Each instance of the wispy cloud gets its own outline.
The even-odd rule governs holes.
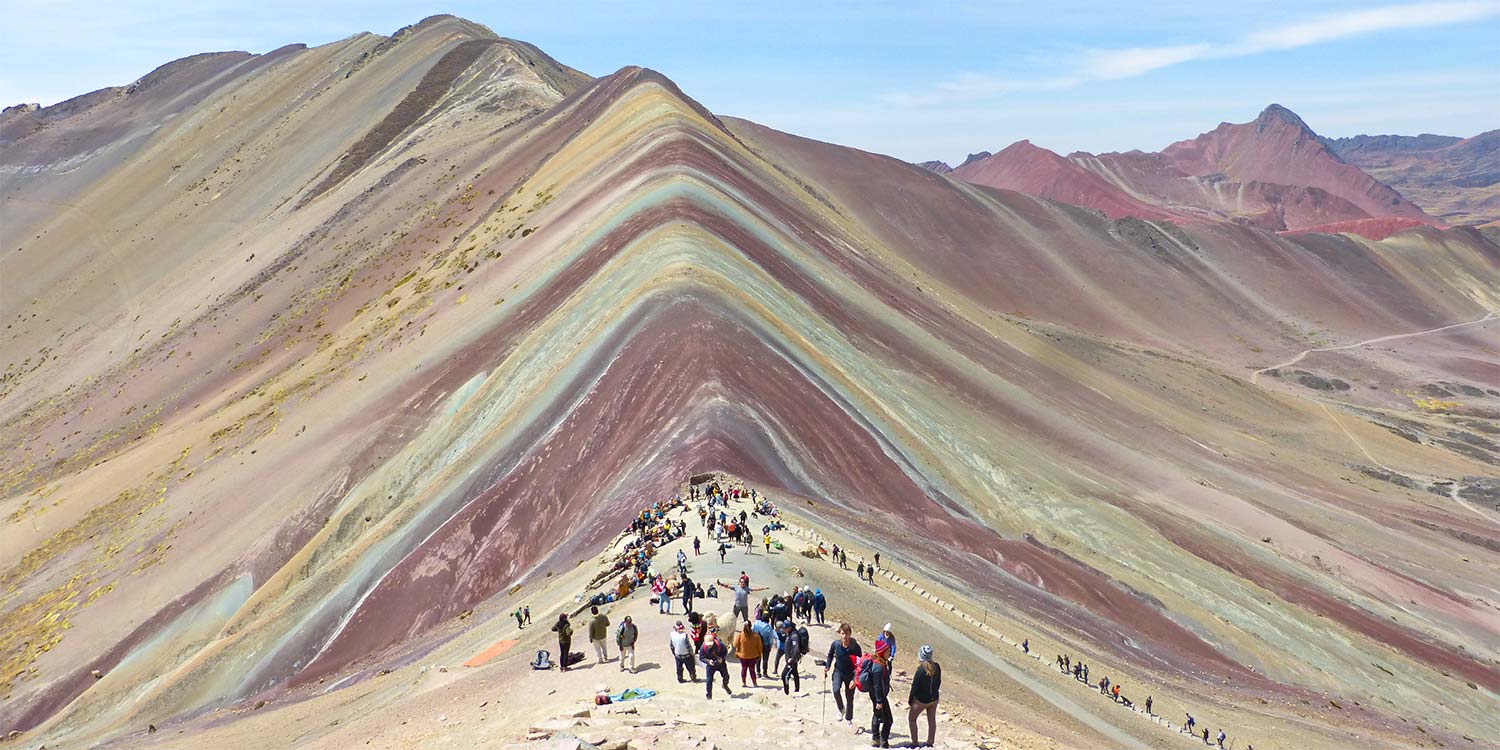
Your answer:
[[[1022,75],[962,74],[922,92],[893,92],[879,96],[882,102],[902,106],[916,106],[986,99],[1012,93],[1069,89],[1091,82],[1137,77],[1164,68],[1198,60],[1225,59],[1293,49],[1387,31],[1433,27],[1477,21],[1500,15],[1500,3],[1495,0],[1474,0],[1462,2],[1433,2],[1398,5],[1333,14],[1249,32],[1227,42],[1203,42],[1165,46],[1086,50],[1071,73],[1035,79]]]

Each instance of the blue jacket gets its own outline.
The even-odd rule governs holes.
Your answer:
[[[761,620],[756,620],[752,626],[752,631],[760,636],[765,650],[763,653],[769,653],[773,640],[775,637],[774,630],[768,622]]]

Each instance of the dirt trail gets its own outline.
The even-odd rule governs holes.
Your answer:
[[[1288,367],[1297,363],[1312,353],[1338,351],[1357,348],[1377,343],[1437,333],[1453,329],[1482,323],[1500,317],[1500,311],[1490,311],[1486,315],[1474,320],[1461,322],[1422,331],[1382,336],[1350,344],[1332,347],[1324,347],[1305,350],[1286,362],[1260,369],[1252,373],[1250,381],[1253,385],[1257,382],[1259,375],[1270,370]]]

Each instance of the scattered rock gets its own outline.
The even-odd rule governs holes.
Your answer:
[[[263,700],[258,700],[254,705],[253,709],[258,710],[266,705],[267,701]]]

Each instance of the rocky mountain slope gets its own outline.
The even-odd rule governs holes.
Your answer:
[[[1500,220],[1500,128],[1467,138],[1423,134],[1418,136],[1378,135],[1323,140],[1326,146],[1347,162],[1357,166],[1382,182],[1395,188],[1431,215],[1446,223],[1458,225],[1484,224]]]
[[[130,86],[0,116],[0,520],[0,731],[20,731],[22,746],[88,744],[195,721],[234,722],[262,701],[304,701],[311,690],[357,690],[378,720],[399,696],[381,691],[380,670],[406,668],[457,634],[488,637],[494,624],[464,612],[496,612],[599,552],[638,509],[700,471],[729,471],[775,495],[799,499],[807,525],[889,556],[1037,639],[1213,705],[1225,724],[1276,726],[1301,747],[1398,746],[1500,736],[1491,705],[1500,690],[1496,508],[1500,247],[1474,230],[1421,227],[1385,238],[1267,232],[1267,215],[1318,222],[1391,199],[1348,171],[1298,205],[1242,203],[1250,221],[1143,222],[947,178],[898,161],[711,114],[659,73],[632,67],[594,80],[525,45],[458,18],[435,17],[388,37],[366,34],[318,47],[188,57]],[[1244,126],[1171,150],[1173,162],[1234,170],[1237,185],[1264,184],[1277,153],[1319,153],[1277,115],[1272,146],[1249,152]],[[1064,712],[1013,677],[997,677],[1028,711],[1053,719]],[[1334,174],[1319,156],[1306,179]],[[1395,218],[1421,215],[1397,200]]]
[[[1022,141],[985,158],[973,159],[953,171],[954,177],[979,184],[1009,189],[1101,210],[1111,218],[1132,217],[1170,220],[1178,223],[1230,220],[1271,230],[1318,230],[1337,223],[1344,229],[1370,219],[1397,220],[1401,230],[1433,221],[1420,208],[1333,153],[1301,119],[1288,110],[1273,103],[1251,123],[1225,124],[1194,139],[1178,142],[1155,154],[1136,151],[1096,155],[1080,152],[1063,157]],[[1378,240],[1390,233],[1359,232]]]

